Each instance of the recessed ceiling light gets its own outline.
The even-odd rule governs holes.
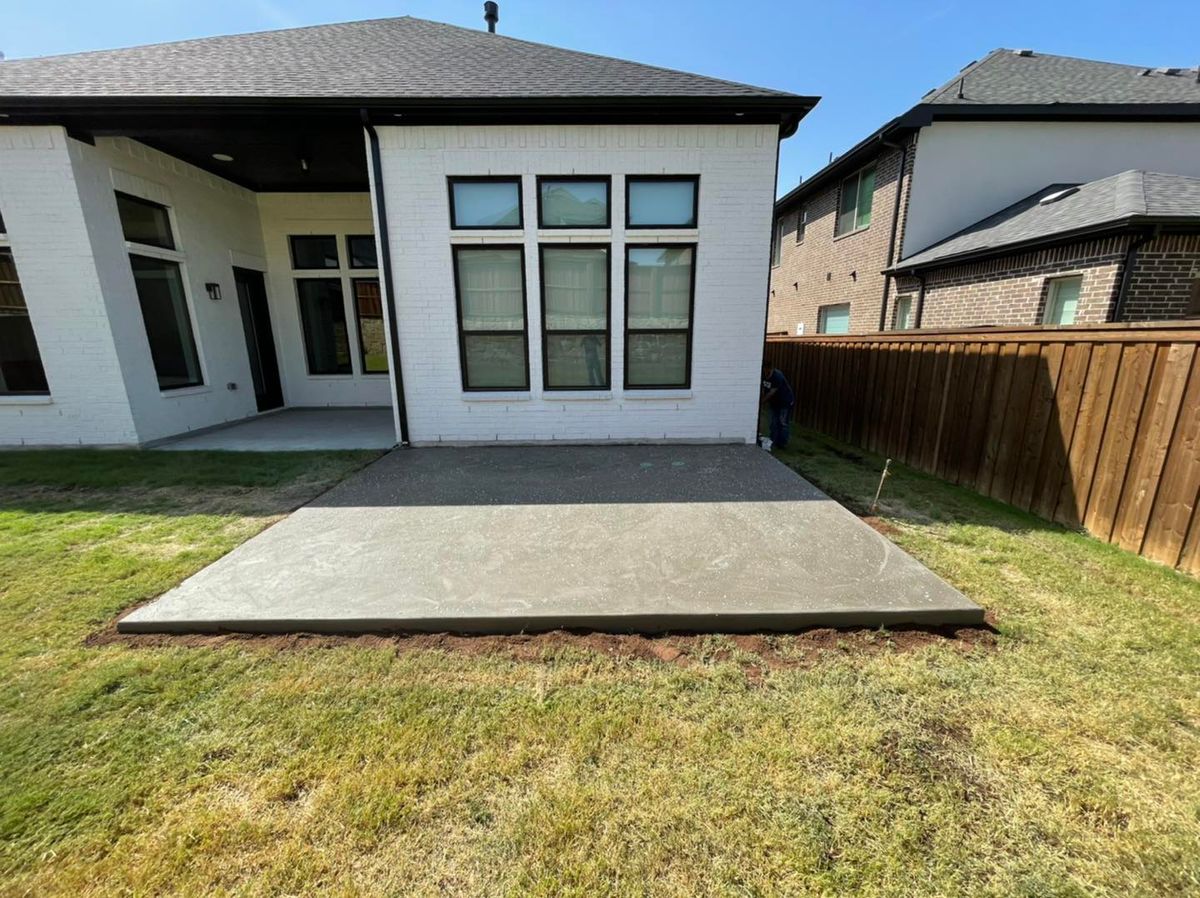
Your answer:
[[[213,153],[212,158],[218,161],[225,162],[233,162],[234,157],[228,154],[224,153]]]

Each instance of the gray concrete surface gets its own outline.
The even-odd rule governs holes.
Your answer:
[[[806,481],[755,446],[413,448],[393,452],[118,623],[122,632],[291,631],[356,632],[388,629],[501,633],[575,626],[610,631],[732,631],[891,624],[977,624],[984,611]]]
[[[397,444],[391,408],[291,408],[165,441],[152,448],[176,451],[211,450],[244,451],[286,451],[380,449],[389,448]]]

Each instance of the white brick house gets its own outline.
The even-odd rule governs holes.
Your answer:
[[[547,47],[404,17],[0,64],[0,445],[141,445],[288,407],[391,406],[399,443],[754,439],[768,275],[768,248],[778,147],[816,100]],[[316,71],[311,59],[337,60]]]

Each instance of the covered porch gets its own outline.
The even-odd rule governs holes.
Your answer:
[[[287,408],[243,421],[211,428],[204,431],[167,439],[151,447],[169,451],[310,451],[389,449],[397,443],[393,416],[390,408]]]

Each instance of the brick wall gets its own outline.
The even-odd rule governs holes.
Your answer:
[[[1016,254],[928,272],[921,326],[927,328],[1034,325],[1041,322],[1051,278],[1079,274],[1083,279],[1076,317],[1076,323],[1098,323],[1106,320],[1119,286],[1120,271],[1129,238],[1123,236]],[[894,295],[912,295],[915,315],[919,281],[912,277],[897,278]]]
[[[386,127],[379,128],[411,439],[414,443],[507,441],[702,440],[749,442],[755,438],[757,413],[778,128],[764,125],[694,126],[576,126]],[[530,390],[510,393],[465,393],[461,387],[451,245],[522,242],[525,250],[526,312],[530,345]],[[611,244],[611,390],[567,394],[543,392],[538,243],[573,241]],[[623,385],[624,247],[626,242],[697,242],[691,389],[663,391],[625,391]],[[447,175],[521,174],[525,224],[522,232],[450,232],[446,180]],[[611,229],[538,231],[536,227],[536,174],[611,174]],[[624,232],[626,174],[700,174],[698,228]]]
[[[896,240],[897,249],[902,241],[915,148],[915,144],[907,154],[904,177],[900,177],[901,150],[885,148],[874,161],[877,166],[871,225],[862,230],[834,237],[841,180],[822,190],[782,216],[782,243],[779,264],[772,269],[768,331],[795,334],[799,323],[804,325],[805,333],[817,333],[818,309],[823,305],[850,302],[852,332],[877,331],[885,278],[879,273],[888,265],[888,248],[897,189],[903,190]],[[797,220],[804,209],[808,214],[803,240],[797,243]]]
[[[1122,318],[1129,321],[1148,321],[1200,316],[1200,235],[1164,235],[1139,248]]]

